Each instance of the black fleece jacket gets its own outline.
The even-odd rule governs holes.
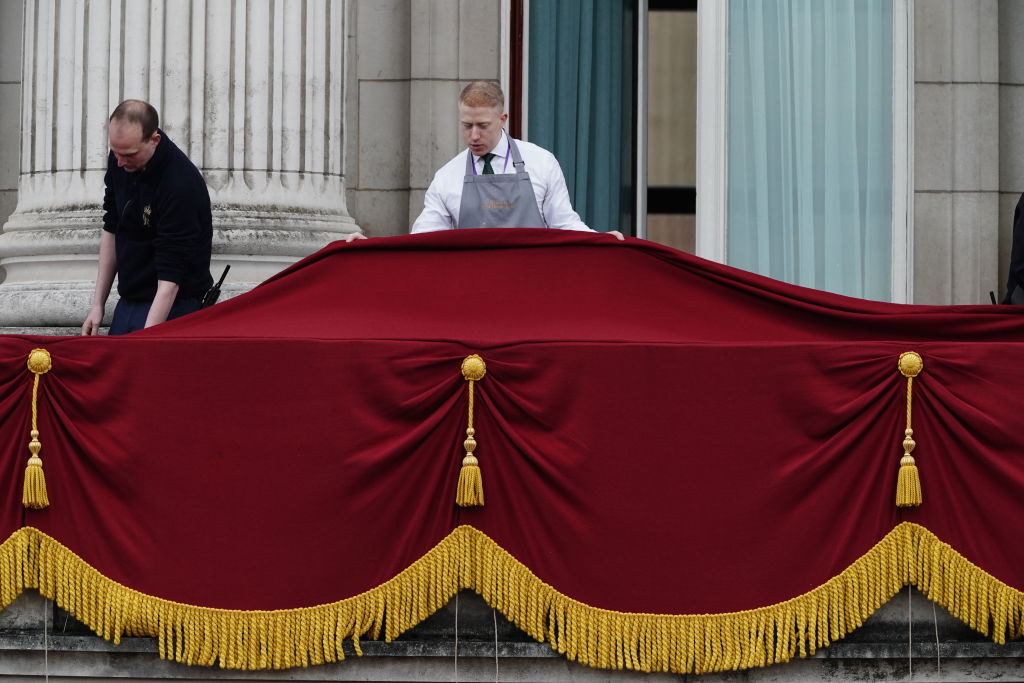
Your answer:
[[[1017,304],[1021,303],[1020,293],[1014,291],[1024,287],[1024,194],[1022,194],[1016,206],[1013,221],[1012,243],[1010,264],[1006,287],[1006,295],[1003,301],[1004,304]]]
[[[212,217],[209,193],[201,173],[163,131],[159,131],[161,138],[151,159],[143,169],[130,173],[119,167],[113,153],[109,153],[105,184],[103,228],[115,235],[119,296],[128,300],[145,301],[154,299],[159,279],[179,284],[178,299],[202,297],[213,282],[209,270],[212,245]]]

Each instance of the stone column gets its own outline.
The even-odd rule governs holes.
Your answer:
[[[0,225],[5,222],[16,206],[18,177],[20,168],[20,103],[22,68],[22,6],[20,2],[0,2]],[[2,282],[2,269],[0,269],[0,282]]]
[[[106,124],[109,113],[124,98],[149,100],[160,111],[162,128],[202,171],[210,188],[214,209],[214,277],[227,262],[233,266],[225,290],[241,292],[330,241],[358,229],[346,209],[343,174],[344,0],[25,0],[21,170],[17,208],[0,235],[0,263],[7,275],[0,287],[0,326],[76,326],[87,312],[94,281],[107,150]]]
[[[989,290],[999,292],[1006,277],[1006,262],[999,263],[999,224],[1013,218],[999,215],[1000,163],[999,6],[994,2],[943,0],[914,3],[915,76],[914,167],[915,200],[914,219],[914,303],[921,304],[987,304]]]

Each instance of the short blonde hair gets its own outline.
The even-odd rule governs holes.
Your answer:
[[[489,81],[476,81],[467,85],[462,91],[459,98],[459,102],[464,105],[470,107],[495,107],[504,110],[504,96],[502,91],[498,85]]]

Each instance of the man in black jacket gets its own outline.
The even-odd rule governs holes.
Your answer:
[[[96,284],[92,306],[82,328],[83,335],[97,334],[102,321],[104,307],[116,273],[119,299],[110,328],[110,335],[122,334],[154,325],[197,310],[205,293],[213,283],[209,270],[212,245],[212,216],[208,189],[200,172],[181,150],[158,128],[158,114],[151,104],[138,100],[125,100],[113,111],[108,127],[110,151],[105,179],[104,213]]]
[[[1007,281],[1006,296],[1003,303],[1020,305],[1024,304],[1024,195],[1022,195],[1015,209],[1013,224],[1013,236],[1009,272]]]

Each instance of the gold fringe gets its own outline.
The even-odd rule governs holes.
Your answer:
[[[329,604],[288,610],[262,611],[223,610],[181,604],[142,594],[105,577],[56,540],[34,528],[22,528],[0,545],[0,610],[27,588],[34,588],[115,644],[123,635],[156,636],[161,657],[189,664],[251,670],[313,665],[344,659],[343,642],[352,638],[355,652],[361,654],[359,638],[366,634],[390,641],[443,606],[460,588],[472,589],[532,637],[547,642],[568,658],[592,667],[696,674],[764,666],[810,655],[861,625],[865,619],[908,583],[997,644],[1024,635],[1024,593],[1005,584],[973,564],[922,526],[904,521],[844,571],[817,588],[785,602],[746,611],[720,614],[678,615],[615,612],[585,605],[550,587],[482,532],[466,525],[457,528],[430,551],[388,582],[357,596]]]

